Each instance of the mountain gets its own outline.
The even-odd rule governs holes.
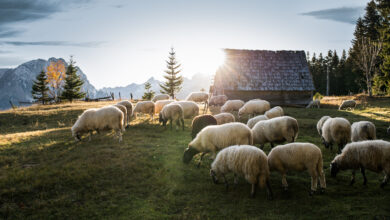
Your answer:
[[[17,67],[13,69],[0,69],[0,109],[5,109],[10,108],[9,100],[10,100],[17,105],[21,102],[29,102],[33,100],[31,94],[31,90],[33,82],[41,70],[45,70],[50,63],[51,62],[55,62],[61,59],[67,67],[67,64],[64,59],[60,58],[51,58],[48,60],[40,59],[32,60],[22,64]],[[84,80],[84,84],[82,87],[82,91],[87,92],[90,97],[95,97],[97,92],[94,86],[91,84],[89,82],[86,75],[77,66],[77,74]]]

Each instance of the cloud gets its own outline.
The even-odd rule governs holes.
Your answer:
[[[326,9],[321,10],[313,11],[302,13],[299,15],[311,16],[317,19],[328,20],[345,23],[351,24],[355,24],[357,19],[362,15],[364,11],[364,7],[342,7],[338,8]]]
[[[17,46],[63,46],[82,47],[98,47],[106,42],[97,41],[85,42],[78,42],[58,41],[11,41],[0,41],[0,44],[6,45]]]

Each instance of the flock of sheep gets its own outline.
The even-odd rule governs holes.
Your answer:
[[[282,176],[282,185],[287,190],[286,172],[291,171],[307,171],[311,177],[311,195],[317,191],[318,180],[322,193],[326,187],[326,182],[323,167],[322,153],[319,147],[311,143],[294,143],[298,135],[299,127],[297,120],[289,116],[285,116],[282,108],[278,106],[271,108],[269,101],[256,99],[245,102],[238,100],[227,100],[226,96],[222,95],[209,98],[207,93],[198,92],[189,94],[185,101],[170,100],[168,95],[157,95],[150,101],[139,101],[134,108],[129,101],[123,101],[111,106],[87,110],[82,113],[72,128],[72,134],[78,142],[82,134],[89,133],[90,139],[93,131],[99,132],[108,129],[115,130],[120,142],[122,138],[122,133],[132,117],[136,118],[138,113],[150,114],[152,121],[155,114],[159,114],[159,122],[166,126],[169,121],[171,126],[176,123],[176,129],[181,126],[184,131],[184,118],[193,118],[192,125],[192,140],[184,151],[183,158],[183,163],[189,163],[195,155],[200,154],[199,166],[204,155],[210,152],[214,160],[211,165],[210,174],[215,184],[222,178],[227,188],[229,184],[224,175],[230,172],[234,173],[234,183],[237,184],[237,176],[243,176],[251,185],[251,196],[255,196],[257,184],[261,188],[266,187],[268,198],[272,200],[272,192],[269,180],[270,171],[278,171]],[[317,130],[325,147],[331,149],[335,143],[338,147],[339,153],[331,163],[331,173],[333,177],[341,170],[353,169],[351,184],[354,184],[355,170],[360,169],[366,183],[365,169],[377,172],[384,172],[385,176],[381,185],[382,188],[387,184],[390,173],[390,141],[376,140],[376,129],[373,123],[366,121],[355,122],[351,125],[347,119],[339,117],[332,118],[324,115],[317,123]],[[199,107],[195,102],[202,102],[221,106],[221,113],[216,115],[203,114],[199,116]],[[250,117],[246,124],[236,121],[233,112],[237,112],[239,118],[246,116]],[[267,156],[262,149],[267,142],[271,144],[272,149]],[[355,107],[356,103],[344,102],[340,107]],[[284,142],[289,142],[284,145],[273,146]],[[310,105],[318,105],[313,101]],[[260,145],[259,149],[253,145]]]

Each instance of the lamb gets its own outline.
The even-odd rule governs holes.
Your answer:
[[[220,125],[211,125],[206,127],[199,132],[195,138],[195,139],[190,142],[187,149],[185,151],[183,157],[183,163],[189,163],[195,154],[202,153],[198,166],[199,166],[201,161],[203,157],[206,153],[212,153],[212,158],[215,158],[216,152],[220,150],[229,146],[236,145],[243,145],[248,144],[252,145],[253,140],[251,130],[244,124],[236,122]]]
[[[209,102],[209,106],[221,106],[225,104],[225,103],[228,99],[229,98],[225,95],[216,95],[218,96],[213,96],[211,97]]]
[[[317,130],[319,134],[321,137],[322,139],[322,130],[323,124],[324,124],[326,120],[330,119],[332,117],[326,116],[324,116],[318,121],[317,126]]]
[[[376,139],[376,129],[375,125],[371,122],[367,121],[361,121],[357,122],[354,122],[351,126],[351,141],[354,142],[366,140],[372,140]]]
[[[112,106],[108,106],[97,109],[98,108],[89,109],[85,111],[80,115],[75,123],[71,128],[72,134],[76,141],[81,141],[80,135],[90,132],[89,141],[93,131],[100,131],[112,129],[116,131],[119,138],[119,142],[123,141],[122,140],[122,132],[124,132],[124,128],[123,123],[124,116],[121,110],[116,107]]]
[[[156,102],[160,100],[166,100],[170,98],[171,97],[167,94],[158,94],[160,95],[155,95],[152,99],[153,102]]]
[[[311,108],[315,107],[320,108],[320,100],[318,99],[314,100],[313,100],[305,107],[307,108]]]
[[[237,111],[245,104],[244,101],[240,100],[230,100],[226,101],[224,105],[221,108],[221,112],[230,112]]]
[[[169,119],[171,128],[172,131],[172,125],[176,120],[176,131],[178,125],[180,128],[180,123],[182,124],[182,128],[184,131],[184,116],[183,109],[180,105],[172,103],[172,104],[165,105],[162,110],[159,114],[159,120],[160,124],[162,122],[165,128],[168,121]]]
[[[165,105],[175,102],[175,100],[159,100],[155,102],[155,114],[161,113],[160,112],[163,108]]]
[[[271,171],[275,170],[282,174],[282,184],[286,191],[288,187],[286,179],[286,173],[289,171],[302,171],[307,170],[311,177],[311,189],[310,196],[317,190],[317,184],[318,178],[320,181],[321,192],[323,192],[326,187],[326,183],[325,176],[323,170],[323,162],[321,150],[316,145],[309,143],[298,143],[293,143],[282,145],[277,146],[271,150],[268,156],[268,162],[270,170]]]
[[[254,144],[260,144],[262,149],[266,143],[270,143],[272,148],[274,147],[274,143],[281,143],[285,141],[289,142],[294,142],[298,135],[299,129],[297,120],[289,116],[284,116],[278,117],[272,119],[260,121],[256,123],[252,130],[253,136],[253,140]]]
[[[347,144],[343,150],[341,154],[337,155],[331,163],[331,176],[336,177],[337,173],[342,170],[352,169],[352,177],[350,185],[353,185],[355,181],[355,170],[360,169],[363,176],[364,180],[363,184],[366,185],[367,181],[365,174],[365,169],[367,169],[378,173],[383,171],[386,174],[380,186],[383,188],[388,182],[389,177],[390,173],[390,142],[385,141],[381,140],[367,140],[365,141],[355,142]]]
[[[208,93],[202,92],[191,92],[186,98],[185,100],[188,101],[199,102],[203,102],[207,103],[208,101],[209,96]]]
[[[218,126],[219,125],[227,123],[234,122],[235,122],[235,118],[233,114],[229,113],[221,113],[213,116],[216,118]]]
[[[260,115],[258,116],[257,116],[248,120],[247,125],[248,127],[252,129],[255,125],[256,123],[260,121],[266,120],[270,119],[266,116],[264,115]]]
[[[267,187],[267,193],[268,199],[272,199],[272,192],[269,181],[269,170],[267,158],[266,154],[261,150],[253,146],[247,145],[234,145],[221,150],[217,155],[211,166],[210,174],[214,183],[217,184],[218,182],[218,177],[223,177],[225,184],[227,190],[228,188],[228,183],[226,179],[225,174],[232,172],[234,173],[234,182],[236,186],[238,184],[238,180],[237,176],[243,176],[251,185],[251,197],[254,197],[256,192],[256,185],[259,184],[260,188],[264,188],[265,184]]]
[[[141,101],[137,103],[133,111],[133,114],[136,119],[137,113],[139,113],[150,114],[150,115],[153,121],[154,112],[154,108],[155,108],[154,102],[150,101]]]
[[[193,140],[199,132],[205,127],[209,125],[217,125],[217,121],[215,117],[211,115],[207,114],[205,115],[200,115],[195,117],[192,122],[192,127],[191,136]]]
[[[199,107],[195,102],[191,101],[179,101],[175,103],[178,104],[183,108],[184,114],[184,118],[191,118],[195,116],[199,115]]]
[[[124,106],[120,104],[114,104],[116,105],[112,105],[118,108],[120,110],[121,110],[124,116],[123,121],[123,125],[125,126],[127,122],[127,108]]]
[[[325,121],[322,127],[322,137],[323,143],[327,149],[330,147],[331,151],[333,143],[338,145],[338,150],[340,153],[342,149],[351,139],[351,126],[349,122],[349,121],[344,118],[338,117],[334,118],[330,118]]]
[[[126,125],[129,125],[130,123],[131,118],[133,115],[133,108],[132,103],[126,100],[116,103],[124,106],[125,106],[127,110],[127,113],[125,117],[126,119]]]
[[[268,110],[270,109],[270,104],[268,101],[256,99],[255,100],[251,100],[245,103],[243,107],[240,108],[238,114],[239,118],[240,118],[244,115],[250,115],[254,116],[256,115],[263,114]]]
[[[282,108],[280,106],[276,106],[271,109],[267,111],[266,111],[264,115],[268,117],[269,119],[277,117],[284,116],[284,112]]]
[[[344,100],[340,106],[339,105],[339,110],[350,108],[354,109],[355,108],[357,103],[356,102],[355,100]]]

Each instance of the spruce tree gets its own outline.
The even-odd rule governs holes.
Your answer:
[[[84,83],[77,74],[77,69],[75,65],[75,63],[71,56],[70,61],[70,62],[67,68],[65,81],[64,90],[61,97],[63,99],[69,100],[71,102],[75,99],[79,99],[84,98],[86,94],[85,93],[80,91],[83,84]]]
[[[166,61],[167,65],[167,70],[165,70],[166,75],[165,73],[164,78],[167,80],[162,84],[160,84],[161,89],[160,92],[164,94],[168,94],[173,99],[174,99],[176,94],[180,91],[183,80],[182,76],[177,75],[182,71],[178,68],[182,65],[177,62],[176,57],[176,53],[172,47],[169,53],[169,59],[170,60]]]
[[[33,99],[42,103],[42,104],[46,104],[44,103],[49,100],[48,93],[49,90],[48,85],[47,77],[46,73],[42,70],[39,75],[37,75],[36,79],[33,83],[32,87],[32,91],[31,91]]]
[[[151,100],[155,93],[152,89],[151,91],[151,84],[148,82],[147,81],[144,85],[145,91],[143,97],[142,95],[142,99],[147,100]]]

